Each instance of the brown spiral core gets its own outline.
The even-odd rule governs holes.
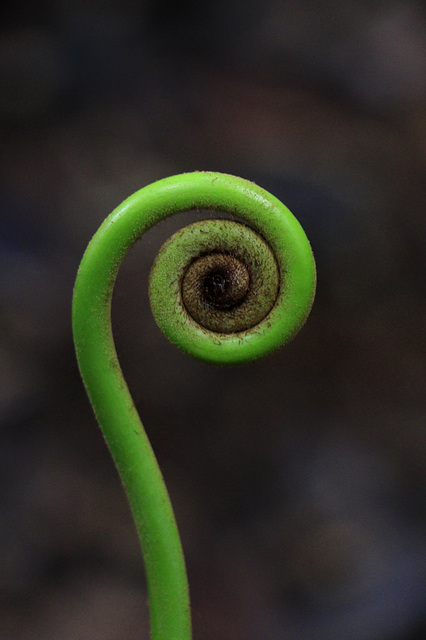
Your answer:
[[[259,290],[264,288],[264,283],[259,282],[259,276],[252,272],[251,265],[245,263],[242,257],[216,252],[211,254],[200,256],[189,265],[183,275],[181,286],[182,301],[188,313],[199,325],[208,330],[224,334],[241,332],[261,321],[273,305],[277,291],[277,283],[273,283],[272,290],[268,295],[269,302],[266,308],[259,298],[263,296]]]
[[[200,257],[188,267],[182,282],[182,295],[185,306],[196,320],[198,306],[194,299],[195,298],[201,302],[201,307],[206,306],[221,310],[230,310],[242,303],[248,294],[250,283],[250,275],[245,265],[234,256],[217,253]]]

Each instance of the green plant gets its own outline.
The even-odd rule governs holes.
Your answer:
[[[113,287],[120,265],[131,246],[155,223],[176,213],[196,209],[212,209],[237,216],[247,224],[226,220],[198,222],[180,231],[164,245],[155,262],[150,277],[150,301],[156,321],[169,338],[183,350],[207,362],[226,364],[243,363],[263,356],[289,341],[303,324],[311,308],[315,289],[315,265],[310,247],[302,228],[287,208],[273,196],[251,182],[232,176],[209,172],[195,172],[164,179],[142,189],[125,200],[103,223],[87,248],[76,279],[73,303],[73,330],[78,363],[88,394],[128,495],[143,551],[150,605],[152,640],[190,640],[191,632],[188,587],[184,560],[174,514],[161,473],[121,371],[114,345],[111,324],[111,306]]]

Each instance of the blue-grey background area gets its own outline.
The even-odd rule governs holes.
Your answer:
[[[168,344],[153,322],[147,300],[148,269],[161,243],[192,215],[184,215],[159,225],[138,243],[120,272],[114,303],[114,328],[121,362],[164,473],[175,507],[188,563],[196,640],[411,640],[425,637],[425,315],[426,23],[424,3],[410,0],[259,0],[230,1],[43,0],[2,4],[0,75],[1,178],[0,277],[0,438],[1,510],[0,637],[10,640],[131,640],[148,637],[148,610],[142,562],[126,499],[79,379],[72,345],[70,314],[73,280],[85,246],[106,215],[133,191],[168,175],[204,169],[233,173],[255,181],[284,201],[302,223],[312,243],[318,265],[318,294],[309,322],[290,346],[261,362],[235,369],[218,369],[192,360]]]

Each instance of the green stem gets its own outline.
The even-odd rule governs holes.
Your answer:
[[[280,272],[287,279],[278,296],[277,304],[268,316],[269,326],[273,325],[274,313],[281,325],[279,331],[272,326],[270,339],[248,337],[249,348],[243,346],[240,334],[218,335],[226,349],[207,348],[205,359],[214,361],[213,349],[230,353],[238,345],[240,355],[224,361],[243,361],[262,355],[262,340],[265,353],[287,341],[302,325],[311,306],[315,287],[315,268],[309,245],[300,226],[287,209],[275,198],[252,183],[222,174],[202,172],[167,178],[142,189],[123,202],[103,223],[89,245],[81,263],[75,286],[73,304],[73,333],[80,371],[96,415],[119,472],[129,499],[142,547],[150,604],[152,640],[191,640],[191,628],[188,587],[184,559],[171,503],[158,465],[123,376],[114,345],[111,323],[111,305],[113,288],[120,265],[132,245],[157,222],[176,213],[197,208],[221,210],[240,216],[261,232],[275,252]],[[285,294],[294,300],[286,307]],[[197,346],[196,357],[204,357]],[[190,351],[187,343],[183,348]]]

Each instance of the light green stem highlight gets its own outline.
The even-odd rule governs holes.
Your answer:
[[[252,183],[232,176],[208,172],[197,172],[167,178],[141,189],[126,200],[105,220],[91,241],[82,260],[75,284],[73,304],[73,333],[80,371],[96,415],[119,472],[129,499],[142,547],[149,595],[152,640],[191,640],[191,626],[188,587],[184,559],[173,511],[164,481],[120,368],[114,344],[111,323],[111,305],[113,288],[120,265],[130,248],[148,229],[161,220],[176,213],[197,209],[213,209],[236,215],[256,229],[265,239],[274,253],[283,281],[274,307],[258,330],[226,335],[208,332],[195,323],[195,337],[183,339],[182,349],[191,353],[191,344],[195,345],[193,355],[206,361],[227,364],[244,362],[262,356],[288,341],[303,324],[312,304],[315,288],[315,267],[308,241],[299,224],[285,206],[267,192]],[[173,341],[179,343],[180,337],[170,336]],[[173,319],[169,317],[165,324],[173,324]]]

